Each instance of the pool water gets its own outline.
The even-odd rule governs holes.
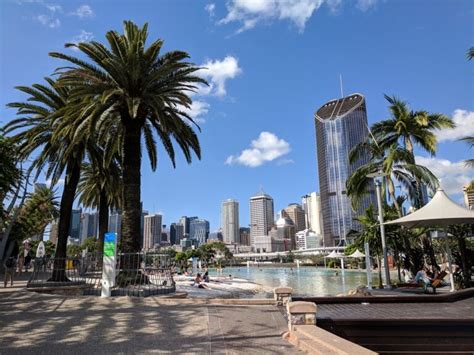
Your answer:
[[[253,266],[249,268],[245,267],[228,267],[223,270],[223,275],[231,275],[234,277],[243,278],[262,285],[267,288],[272,288],[280,286],[291,287],[294,295],[303,296],[334,296],[341,293],[346,293],[351,289],[367,284],[367,277],[365,271],[345,270],[344,272],[339,270],[329,269],[310,267],[291,268],[285,267],[270,267],[266,266],[260,268]],[[373,279],[372,284],[376,285],[378,281],[377,275],[373,274]],[[216,273],[211,271],[211,275]]]

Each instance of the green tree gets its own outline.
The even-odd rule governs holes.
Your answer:
[[[51,78],[45,78],[48,85],[35,84],[31,87],[21,86],[16,88],[29,96],[25,102],[15,102],[8,104],[8,107],[16,108],[18,117],[6,125],[5,130],[9,132],[20,131],[11,137],[19,146],[20,158],[25,158],[31,156],[38,151],[42,152],[32,161],[32,167],[37,169],[37,177],[46,166],[46,175],[51,178],[53,187],[64,172],[64,186],[60,204],[56,255],[58,259],[54,264],[53,280],[66,280],[64,262],[73,204],[80,175],[81,165],[89,148],[91,151],[95,144],[95,137],[88,135],[81,140],[75,139],[78,132],[77,120],[72,119],[73,115],[78,115],[79,111],[68,107],[76,104],[83,105],[70,98],[70,89],[66,86],[61,86]]]
[[[472,149],[474,146],[474,137],[472,136],[468,137],[465,137],[460,140],[465,142],[469,145],[469,149]],[[469,159],[465,161],[466,166],[473,168],[474,168],[474,159]]]
[[[81,177],[78,187],[78,191],[82,205],[86,207],[97,208],[99,215],[99,219],[98,223],[99,227],[98,252],[103,253],[104,237],[108,229],[109,212],[110,208],[120,208],[122,204],[122,195],[121,172],[119,166],[114,159],[107,167],[103,166],[104,159],[102,159],[102,153],[92,159],[92,163],[83,163]]]
[[[190,56],[184,51],[174,51],[160,55],[163,44],[161,39],[155,40],[147,49],[146,44],[148,33],[147,23],[141,29],[131,21],[125,21],[123,35],[115,31],[109,31],[106,35],[109,48],[96,41],[66,45],[77,49],[88,58],[90,62],[65,54],[54,52],[51,56],[70,62],[74,66],[63,69],[59,80],[63,86],[71,87],[71,101],[70,110],[81,113],[77,118],[80,122],[75,139],[82,141],[84,136],[96,130],[101,135],[107,136],[107,146],[114,147],[120,151],[123,174],[123,206],[121,242],[123,251],[138,251],[140,247],[141,190],[141,140],[143,135],[152,170],[156,170],[157,160],[156,135],[160,141],[175,167],[175,152],[173,140],[178,144],[188,163],[192,162],[192,151],[200,158],[200,147],[197,135],[189,124],[194,123],[192,119],[183,109],[190,108],[192,101],[187,92],[196,90],[198,84],[208,84],[195,74],[200,68],[185,60]]]
[[[20,184],[21,175],[21,169],[18,167],[19,159],[16,146],[12,141],[12,140],[6,137],[0,132],[0,232],[3,228],[4,201],[7,195],[15,191]]]

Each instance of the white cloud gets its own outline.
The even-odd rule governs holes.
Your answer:
[[[463,161],[453,162],[449,160],[431,157],[415,156],[417,164],[427,167],[433,174],[437,176],[440,181],[441,185],[448,194],[460,194],[464,185],[465,185],[474,179],[474,171],[470,168],[466,167]]]
[[[196,123],[205,123],[205,119],[201,118],[208,113],[210,106],[211,105],[206,102],[197,100],[193,100],[192,104],[190,109],[187,108],[183,108],[183,111],[190,115]]]
[[[200,70],[199,75],[206,79],[209,83],[208,87],[201,86],[198,94],[203,95],[212,94],[218,96],[224,96],[226,92],[225,84],[228,79],[233,79],[243,71],[238,64],[238,59],[232,56],[227,56],[222,60],[209,60],[201,66],[207,69]]]
[[[215,7],[216,7],[214,3],[210,3],[205,6],[205,9],[208,13],[211,18],[215,16]]]
[[[60,26],[61,24],[60,20],[51,16],[43,14],[42,14],[32,17],[41,24],[50,28],[56,28]]]
[[[92,9],[89,5],[81,5],[73,12],[70,14],[78,17],[81,19],[92,17],[94,16],[94,13]]]
[[[376,6],[378,0],[357,0],[356,5],[356,7],[360,10],[364,12]]]
[[[452,118],[456,126],[454,129],[445,129],[437,131],[436,135],[439,142],[446,141],[453,141],[468,136],[474,136],[474,112],[458,109],[454,111]]]
[[[71,42],[77,44],[83,42],[88,42],[92,40],[93,38],[93,34],[94,33],[83,30],[81,30],[81,31],[78,35],[73,38]],[[72,47],[70,48],[77,51],[78,49],[74,47]]]
[[[277,20],[287,20],[297,27],[299,32],[303,32],[306,24],[313,14],[324,4],[328,6],[331,12],[336,13],[342,5],[343,0],[230,0],[227,4],[227,15],[218,22],[218,24],[227,24],[233,22],[240,23],[240,27],[235,33],[240,33],[254,27],[261,22],[268,23]],[[375,6],[378,0],[356,0],[355,4],[356,8],[364,12]]]
[[[229,156],[224,163],[228,165],[238,164],[250,167],[256,167],[260,166],[266,162],[269,162],[279,158],[289,153],[291,149],[289,143],[282,139],[278,138],[275,134],[268,132],[261,132],[257,139],[252,141],[249,148],[242,151],[239,156]]]
[[[60,12],[62,11],[62,7],[60,5],[52,4],[46,4],[44,5],[49,11],[54,12]]]

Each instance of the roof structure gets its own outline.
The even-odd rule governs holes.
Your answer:
[[[314,117],[321,121],[332,120],[342,117],[353,111],[358,107],[364,103],[365,99],[363,95],[358,93],[355,93],[343,98],[329,101],[322,106],[317,110]]]
[[[446,194],[443,189],[439,188],[430,202],[423,207],[410,214],[392,221],[384,223],[385,225],[394,224],[402,225],[409,228],[418,227],[443,227],[455,224],[474,224],[474,211],[462,207],[450,199]]]

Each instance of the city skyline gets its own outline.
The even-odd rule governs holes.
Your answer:
[[[472,63],[466,60],[466,51],[471,45],[471,25],[468,17],[472,10],[472,1],[436,2],[422,0],[414,2],[375,1],[364,12],[349,2],[345,2],[334,12],[326,2],[301,19],[300,27],[294,19],[269,18],[262,15],[256,26],[238,33],[240,23],[216,24],[229,13],[225,3],[215,3],[214,18],[204,9],[211,1],[196,1],[191,3],[142,1],[139,6],[131,7],[119,2],[111,8],[107,1],[90,4],[90,16],[80,17],[71,15],[82,2],[51,1],[62,7],[61,12],[52,13],[40,2],[14,1],[5,1],[1,18],[1,49],[16,56],[3,56],[3,68],[10,68],[1,73],[0,117],[2,125],[14,117],[14,112],[4,105],[25,98],[12,87],[40,82],[60,64],[47,55],[53,50],[75,55],[73,49],[64,49],[64,43],[91,39],[103,41],[105,31],[112,29],[120,30],[123,20],[133,18],[138,24],[149,23],[150,38],[164,38],[166,50],[184,49],[190,52],[192,62],[209,68],[206,77],[212,85],[207,90],[194,95],[192,114],[199,122],[203,132],[199,134],[204,158],[189,165],[178,155],[174,170],[160,147],[157,173],[152,173],[144,153],[142,190],[144,209],[161,214],[169,225],[183,215],[200,216],[209,220],[212,231],[220,225],[220,202],[230,197],[240,201],[240,224],[247,227],[250,222],[247,200],[261,185],[275,200],[275,210],[281,210],[308,192],[320,190],[314,156],[314,109],[322,103],[341,97],[339,77],[342,73],[344,92],[362,92],[367,99],[369,125],[389,116],[383,94],[393,94],[409,102],[413,108],[445,113],[464,125],[451,132],[438,134],[440,142],[436,158],[415,149],[418,162],[431,168],[458,203],[463,203],[462,187],[473,178],[472,172],[465,169],[462,161],[469,158],[469,151],[464,143],[455,141],[461,134],[470,134],[468,123],[474,119]],[[57,19],[61,24],[52,27],[37,20],[41,14]],[[428,62],[427,53],[436,53],[441,45],[443,49],[442,60]],[[19,43],[8,33],[18,33],[26,42]],[[201,36],[202,40],[198,46],[189,32]],[[405,26],[392,19],[403,19]],[[281,67],[294,68],[282,72]],[[417,72],[417,80],[409,74]],[[171,19],[182,18],[179,24]],[[281,181],[294,182],[283,185]]]

